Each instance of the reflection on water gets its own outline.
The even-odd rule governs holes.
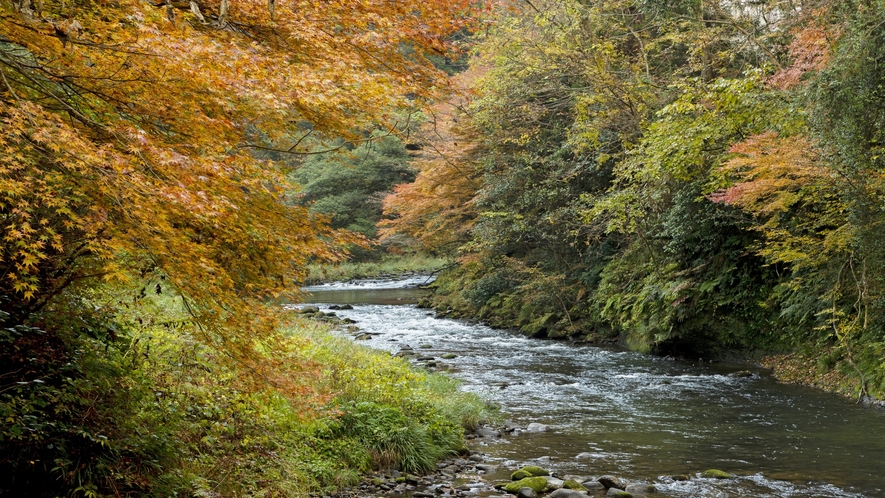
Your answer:
[[[425,292],[419,289],[350,288],[343,286],[330,290],[309,289],[314,303],[352,303],[356,307],[336,314],[355,320],[364,331],[381,333],[366,344],[394,352],[407,345],[438,358],[449,352],[457,356],[451,360],[437,360],[466,382],[463,387],[501,405],[507,417],[523,426],[536,421],[551,426],[548,432],[491,441],[482,451],[512,468],[530,461],[542,462],[562,474],[590,475],[615,474],[629,479],[656,482],[659,489],[674,497],[808,497],[885,496],[885,416],[881,410],[856,405],[839,397],[806,388],[778,384],[759,370],[748,378],[734,375],[746,365],[676,362],[617,349],[538,340],[461,321],[435,318],[428,310],[394,305],[413,302]],[[693,475],[712,467],[738,474],[738,480],[693,479],[686,482],[672,482],[664,476],[679,474]]]

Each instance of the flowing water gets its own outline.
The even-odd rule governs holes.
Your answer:
[[[534,421],[549,426],[549,431],[483,441],[482,452],[508,469],[528,463],[540,464],[559,473],[585,476],[611,474],[633,481],[655,483],[659,491],[673,497],[885,497],[885,411],[808,388],[779,384],[761,370],[746,378],[734,374],[748,369],[746,365],[676,361],[605,347],[536,339],[464,321],[440,318],[414,304],[424,291],[413,288],[426,280],[418,277],[398,282],[363,282],[310,287],[311,300],[323,309],[330,304],[350,303],[355,309],[336,312],[339,317],[355,319],[361,330],[377,334],[366,345],[395,353],[405,346],[435,358],[464,382],[464,387],[501,406],[504,416],[523,428]],[[739,475],[738,479],[720,480],[696,478],[698,473],[711,467]],[[668,476],[681,474],[693,476],[688,482],[672,481]],[[440,360],[445,353],[457,355],[454,359]]]

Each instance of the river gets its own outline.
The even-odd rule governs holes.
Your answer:
[[[355,309],[336,312],[339,317],[354,319],[362,330],[375,335],[365,345],[393,352],[407,346],[430,356],[464,382],[463,388],[501,406],[505,417],[524,427],[533,422],[549,425],[549,431],[483,441],[481,451],[500,466],[513,469],[528,463],[540,464],[562,475],[616,475],[628,480],[654,483],[660,492],[672,497],[885,497],[885,411],[813,389],[778,383],[764,371],[733,364],[677,361],[606,347],[577,344],[566,341],[539,340],[461,320],[439,318],[414,304],[425,291],[413,287],[426,281],[424,276],[398,281],[369,281],[308,287],[310,301],[325,310],[330,304],[352,304]],[[719,480],[697,478],[698,473],[711,467],[736,474],[737,479]],[[692,475],[690,481],[672,481],[668,475]],[[456,355],[450,359],[440,359],[445,354]]]

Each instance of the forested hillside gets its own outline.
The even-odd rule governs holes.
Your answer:
[[[711,357],[732,349],[805,352],[817,357],[821,372],[834,368],[851,378],[854,394],[883,396],[885,373],[885,184],[882,128],[885,117],[885,8],[877,2],[608,1],[537,1],[508,4],[492,24],[476,35],[470,70],[460,76],[464,100],[438,116],[434,146],[423,151],[417,179],[386,199],[385,234],[410,234],[430,250],[457,256],[459,267],[439,280],[436,306],[541,336],[621,337],[632,348],[664,354]]]

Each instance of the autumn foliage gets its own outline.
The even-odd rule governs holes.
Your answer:
[[[152,274],[168,279],[181,294],[202,327],[202,340],[234,350],[250,350],[251,339],[273,329],[273,320],[259,311],[264,300],[293,292],[308,259],[335,260],[342,256],[341,245],[359,241],[352,235],[330,229],[326,220],[286,200],[293,190],[280,166],[258,159],[257,151],[271,149],[299,155],[302,137],[349,136],[376,123],[389,122],[397,109],[431,97],[446,83],[424,56],[449,53],[448,35],[471,25],[468,1],[322,2],[192,1],[153,4],[126,0],[109,2],[26,1],[0,4],[0,222],[3,226],[0,277],[4,323],[22,323],[51,304],[63,291],[88,282],[126,280]]]
[[[475,80],[476,69],[454,77],[453,93],[446,102],[436,105],[430,110],[428,123],[424,124],[414,141],[421,148],[412,164],[420,171],[414,182],[398,185],[393,193],[383,200],[384,213],[391,218],[381,221],[381,240],[393,240],[397,234],[404,234],[418,241],[424,250],[435,251],[451,248],[467,239],[476,217],[474,198],[480,185],[480,172],[478,162],[480,150],[476,129],[472,127],[469,116],[465,112],[470,102],[469,83]]]

